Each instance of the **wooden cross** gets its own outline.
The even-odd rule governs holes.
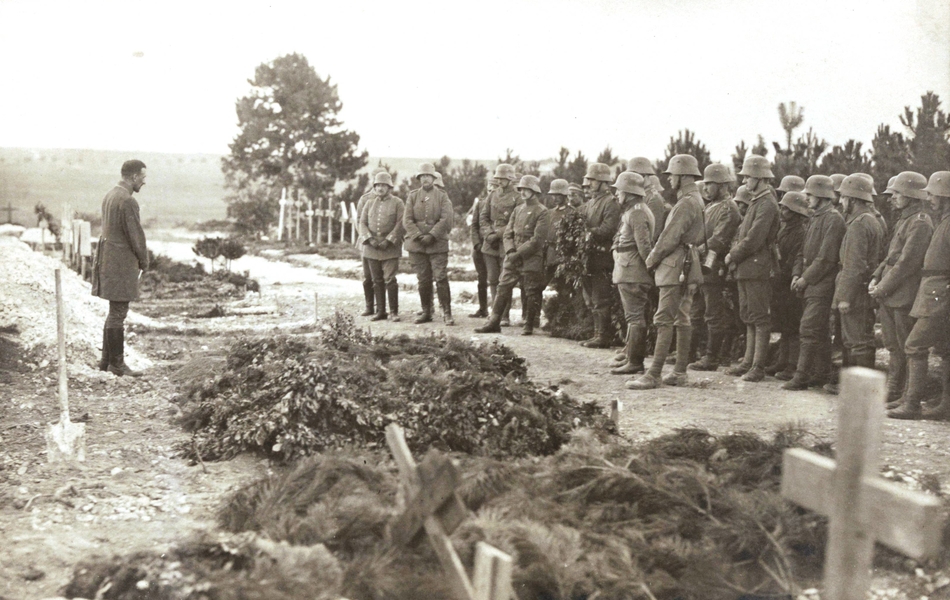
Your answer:
[[[396,461],[404,491],[405,509],[390,525],[390,535],[393,542],[402,545],[414,544],[424,531],[449,578],[450,586],[459,600],[507,600],[513,596],[511,585],[512,560],[510,556],[482,542],[477,543],[474,573],[474,583],[470,581],[449,537],[467,515],[467,509],[456,491],[460,483],[460,474],[451,459],[433,450],[417,466],[406,443],[403,430],[395,423],[386,427],[387,443]]]
[[[4,208],[0,209],[1,210],[7,213],[7,218],[6,222],[12,224],[12,213],[18,209],[12,207],[12,203],[8,202],[8,206]]]
[[[838,438],[836,446],[836,461],[799,448],[786,450],[783,457],[782,496],[798,504],[830,518],[824,570],[826,598],[830,600],[864,600],[868,589],[875,541],[918,560],[939,551],[943,528],[940,502],[931,495],[906,489],[877,477],[878,459],[884,403],[884,374],[866,368],[850,368],[843,371],[838,414]]]

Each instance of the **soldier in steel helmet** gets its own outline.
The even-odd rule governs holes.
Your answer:
[[[691,334],[690,311],[693,296],[702,280],[698,247],[705,242],[703,213],[704,205],[695,182],[702,177],[695,158],[685,153],[671,157],[666,173],[677,200],[667,219],[667,223],[656,244],[645,262],[648,269],[655,270],[655,283],[660,289],[658,306],[654,318],[657,334],[653,360],[648,371],[636,380],[627,382],[626,387],[636,390],[652,389],[662,385],[685,385],[688,381],[687,371]],[[673,372],[661,379],[663,366],[669,353],[675,329],[677,343],[677,358]]]
[[[730,186],[736,180],[729,168],[722,164],[716,163],[706,167],[703,180],[708,202],[704,210],[704,227],[705,243],[700,249],[703,268],[703,281],[701,289],[705,305],[704,321],[707,331],[705,352],[699,360],[688,365],[690,370],[705,371],[714,371],[718,369],[729,333],[734,327],[734,318],[729,314],[724,293],[726,267],[723,260],[730,248],[741,221],[739,210],[732,196]],[[701,326],[700,322],[691,320],[695,329]]]
[[[653,276],[646,268],[646,260],[653,248],[653,231],[655,227],[655,217],[644,201],[646,192],[643,186],[644,180],[642,175],[628,171],[620,174],[613,186],[616,191],[616,197],[622,211],[621,221],[612,245],[614,264],[612,279],[620,294],[627,326],[624,350],[625,361],[610,370],[615,374],[637,374],[644,370],[644,349],[647,330],[646,312],[649,292],[654,286]]]
[[[801,177],[794,175],[788,175],[783,177],[778,188],[775,189],[779,202],[783,198],[785,193],[794,191],[797,192],[803,192],[805,182]]]
[[[829,323],[840,249],[845,230],[844,219],[834,207],[835,196],[833,179],[823,175],[813,175],[806,180],[805,192],[812,215],[809,221],[802,247],[795,261],[792,273],[791,291],[803,297],[803,310],[799,330],[799,357],[795,375],[781,387],[787,390],[804,390],[813,385],[822,385],[826,382],[828,366],[831,360],[831,345]]]
[[[563,260],[557,251],[556,240],[558,227],[563,218],[574,212],[574,208],[568,201],[570,188],[568,182],[563,179],[555,179],[550,184],[548,194],[550,201],[550,222],[546,242],[544,274],[539,294],[554,280],[557,268]],[[541,304],[540,296],[537,300],[539,308]]]
[[[414,177],[422,186],[410,192],[406,201],[403,222],[406,233],[406,246],[412,266],[417,275],[418,289],[422,306],[422,313],[414,322],[418,324],[431,322],[433,310],[433,283],[434,281],[445,325],[454,325],[451,310],[451,297],[447,271],[447,265],[449,244],[448,237],[453,225],[454,213],[452,203],[444,191],[435,186],[437,172],[431,163],[423,163]]]
[[[937,223],[926,252],[920,273],[922,277],[910,315],[917,320],[906,340],[904,350],[907,357],[907,387],[898,407],[887,412],[891,418],[912,419],[921,418],[943,420],[950,418],[950,359],[947,354],[950,340],[950,171],[939,171],[932,174],[925,189],[932,212]],[[921,410],[921,402],[928,379],[928,355],[932,347],[942,360],[941,384],[942,388],[939,404],[935,407]]]
[[[482,246],[484,242],[479,224],[479,216],[480,208],[486,200],[476,197],[468,215],[471,239],[473,248],[472,256],[477,276],[477,293],[479,309],[469,316],[473,318],[487,318],[489,314],[488,309],[488,291],[489,287],[487,266],[482,251]],[[486,191],[482,198],[487,198],[494,189],[494,177],[490,173],[487,178]]]
[[[790,292],[795,262],[802,249],[811,212],[806,195],[798,191],[786,191],[779,205],[781,225],[776,240],[776,251],[777,265],[772,278],[772,306],[775,312],[773,322],[781,336],[775,362],[766,368],[766,373],[787,382],[792,379],[796,370],[800,351],[799,330],[803,307],[802,298]]]
[[[840,189],[841,184],[847,175],[844,174],[836,173],[829,176],[833,182],[835,198],[833,204],[834,208],[840,213],[843,212],[840,200],[841,196]]]
[[[725,261],[735,273],[739,295],[740,318],[746,326],[746,345],[744,357],[740,363],[725,372],[730,375],[741,376],[745,381],[760,382],[764,377],[771,330],[770,303],[771,290],[769,280],[773,264],[772,250],[780,225],[778,208],[774,192],[769,182],[773,176],[770,165],[764,157],[754,155],[746,158],[739,175],[745,177],[744,184],[751,196],[749,206]]]
[[[646,192],[645,202],[653,214],[656,223],[653,243],[655,243],[663,228],[668,214],[671,208],[664,200],[662,195],[663,187],[650,160],[645,157],[635,157],[630,160],[626,171],[640,174],[644,179],[644,188]]]
[[[363,277],[362,281],[364,294],[365,309],[361,316],[373,316],[376,314],[374,284],[368,260],[365,256],[365,248],[364,239],[359,237],[358,242],[362,259]],[[371,170],[369,189],[359,199],[357,204],[356,213],[359,218],[362,214],[363,209],[369,200],[376,197],[374,180],[379,173],[387,172],[385,167],[379,166]],[[385,305],[382,310],[385,314]]]
[[[922,202],[927,200],[927,178],[920,173],[905,171],[891,179],[885,192],[890,198],[890,203],[899,217],[885,257],[876,268],[869,284],[868,292],[878,304],[884,342],[889,354],[887,373],[887,401],[893,404],[888,408],[896,408],[905,390],[907,357],[904,353],[904,345],[914,323],[910,311],[919,288],[924,258],[932,237],[934,228],[930,216],[922,211]]]
[[[496,166],[493,181],[495,189],[490,193],[480,209],[479,218],[480,233],[483,239],[482,252],[486,265],[491,296],[491,303],[493,308],[505,256],[505,250],[503,244],[504,234],[514,208],[521,203],[519,194],[512,182],[518,181],[513,165],[502,163]],[[508,325],[510,306],[503,309],[502,326]]]
[[[405,206],[403,200],[392,194],[393,182],[390,174],[384,171],[374,176],[374,196],[368,200],[360,213],[359,231],[363,249],[363,255],[369,265],[373,280],[376,312],[373,321],[385,320],[388,316],[392,321],[399,321],[397,272],[402,251],[402,243],[405,230],[403,224]],[[390,311],[387,316],[386,306],[387,294]]]
[[[568,187],[568,199],[570,206],[576,209],[579,208],[585,204],[586,198],[582,186],[576,183],[570,183]]]
[[[513,287],[521,281],[524,291],[523,335],[532,335],[534,330],[534,314],[541,309],[538,300],[544,265],[544,247],[550,224],[550,211],[540,203],[541,191],[538,178],[530,174],[522,177],[516,188],[523,202],[515,207],[504,233],[504,243],[505,259],[489,321],[484,326],[475,329],[475,333],[496,333],[501,331],[501,321],[505,308],[510,305]]]

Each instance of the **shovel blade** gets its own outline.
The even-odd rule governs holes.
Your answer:
[[[85,423],[73,423],[67,420],[50,425],[46,433],[48,462],[52,463],[77,461],[81,462],[85,461]]]

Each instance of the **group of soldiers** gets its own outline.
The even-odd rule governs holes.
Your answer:
[[[755,383],[770,375],[784,381],[783,390],[803,390],[817,386],[836,394],[832,339],[841,346],[841,366],[875,366],[875,323],[880,323],[889,355],[887,385],[888,417],[950,419],[950,334],[950,171],[935,172],[929,179],[910,170],[893,176],[885,191],[897,220],[891,231],[874,203],[874,180],[865,173],[786,177],[773,189],[771,164],[762,156],[749,156],[739,172],[741,186],[726,165],[712,163],[701,173],[696,158],[683,154],[672,157],[665,172],[675,199],[669,204],[651,161],[638,156],[615,178],[608,164],[592,163],[580,186],[562,179],[552,181],[545,199],[537,176],[519,176],[512,165],[499,164],[489,180],[487,197],[471,209],[473,258],[478,277],[479,310],[470,316],[489,319],[476,333],[499,332],[507,322],[514,286],[521,286],[523,334],[531,335],[539,324],[542,295],[562,260],[557,251],[558,223],[576,210],[586,223],[586,271],[582,279],[584,300],[594,319],[594,336],[580,343],[588,348],[610,348],[615,336],[611,313],[614,295],[619,293],[627,328],[623,349],[612,361],[611,373],[638,375],[625,384],[635,391],[688,384],[688,371],[713,371],[727,365],[725,373]],[[432,164],[423,164],[415,177],[420,184],[404,202],[392,195],[393,184],[388,172],[374,172],[374,189],[359,200],[360,234],[364,259],[365,315],[385,320],[388,289],[391,318],[399,319],[395,276],[403,238],[418,279],[422,309],[416,323],[432,321],[434,281],[444,322],[454,325],[446,268],[453,209]],[[943,359],[942,392],[936,405],[923,407],[930,349]],[[744,335],[745,347],[739,364],[730,365],[732,343]],[[656,334],[652,362],[646,366],[648,327],[652,323]],[[770,343],[773,330],[781,334],[776,350]],[[668,361],[673,371],[662,375]]]

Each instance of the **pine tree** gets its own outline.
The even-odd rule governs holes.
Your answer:
[[[841,173],[847,175],[854,173],[870,173],[871,159],[862,149],[862,143],[850,138],[843,146],[834,146],[831,151],[823,156],[819,168],[820,172],[827,175],[835,173]]]
[[[900,122],[907,128],[910,137],[909,146],[911,161],[911,169],[929,177],[933,172],[950,168],[950,142],[947,137],[950,132],[950,121],[947,114],[940,109],[940,100],[937,94],[929,91],[921,97],[921,105],[915,113],[907,106]]]
[[[892,132],[888,125],[880,124],[872,142],[872,163],[870,172],[874,179],[875,187],[879,192],[884,190],[889,179],[901,172],[910,169],[910,149],[907,142],[900,132]]]
[[[786,134],[786,150],[790,155],[792,152],[792,138],[794,130],[802,124],[803,120],[803,108],[797,106],[796,102],[792,101],[787,104],[783,103],[779,103],[778,110],[782,127]]]

